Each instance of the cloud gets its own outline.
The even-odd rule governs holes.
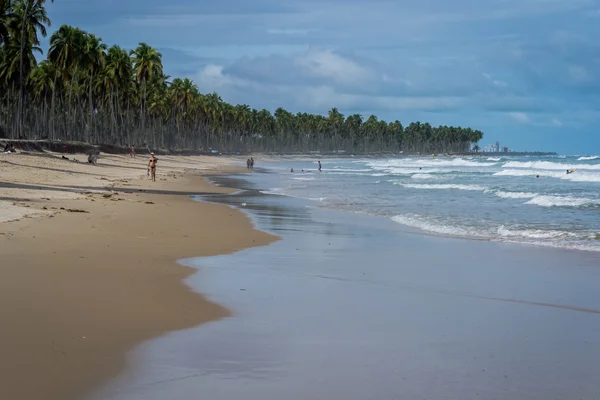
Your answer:
[[[373,113],[387,120],[399,118],[403,121],[430,118],[432,123],[450,123],[483,129],[490,138],[513,140],[511,148],[543,136],[549,131],[582,131],[592,142],[600,117],[600,26],[597,0],[409,0],[402,2],[383,0],[256,0],[252,2],[245,0],[173,0],[167,3],[157,0],[63,0],[47,5],[54,28],[65,22],[75,24],[96,33],[109,43],[131,48],[143,40],[164,52],[165,71],[171,76],[193,76],[203,92],[217,91],[227,101],[272,109],[282,105],[292,111],[325,112],[336,105],[343,112]],[[502,126],[511,123],[510,131]]]
[[[296,63],[300,66],[308,70],[312,74],[319,77],[328,78],[334,81],[343,83],[354,82],[367,81],[371,79],[371,73],[364,67],[350,59],[344,57],[331,51],[309,51],[308,53],[296,58]]]
[[[527,113],[521,112],[509,112],[508,115],[513,119],[518,122],[527,124],[532,122],[531,121],[531,120]]]
[[[309,34],[310,33],[318,32],[320,30],[316,29],[269,29],[268,28],[267,33],[274,35],[299,35],[304,36]]]

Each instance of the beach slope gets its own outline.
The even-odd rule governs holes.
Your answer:
[[[229,253],[249,247],[268,244],[276,238],[254,229],[248,217],[229,207],[192,201],[188,194],[228,192],[226,188],[214,187],[198,175],[224,171],[232,161],[208,157],[160,157],[157,183],[145,179],[145,160],[119,156],[101,158],[99,165],[68,161],[54,155],[14,155],[0,159],[1,178],[0,187],[0,229],[0,399],[77,399],[120,372],[126,363],[126,352],[138,343],[170,331],[182,329],[228,316],[230,312],[189,289],[182,281],[195,270],[177,264],[176,259]]]

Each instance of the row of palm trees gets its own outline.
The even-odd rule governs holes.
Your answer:
[[[366,119],[356,113],[346,117],[334,107],[325,115],[302,113],[294,114],[280,107],[272,113],[266,109],[258,110],[246,105],[232,105],[222,100],[217,93],[203,94],[191,79],[171,78],[163,72],[162,56],[156,49],[144,43],[129,52],[118,46],[109,47],[97,36],[73,26],[63,25],[52,34],[46,59],[38,63],[34,54],[41,53],[39,36],[46,37],[46,27],[50,25],[43,0],[0,0],[0,137],[81,141],[97,144],[146,145],[154,148],[237,151],[304,152],[310,151],[395,152],[463,152],[482,138],[482,132],[468,128],[442,126],[436,127],[418,122],[403,126],[399,121],[385,122],[372,115]]]

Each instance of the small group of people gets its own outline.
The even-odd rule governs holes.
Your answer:
[[[6,153],[16,153],[16,151],[15,147],[13,143],[7,143],[4,148],[3,152]]]
[[[322,170],[322,166],[320,160],[318,160],[318,171],[321,172]],[[292,167],[290,170],[290,173],[294,173],[294,169]],[[301,171],[301,172],[305,172],[303,168]]]
[[[251,156],[251,158],[247,159],[247,169],[253,169],[254,165],[254,160]]]

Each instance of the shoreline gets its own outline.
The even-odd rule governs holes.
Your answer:
[[[365,399],[375,391],[383,398],[399,398],[406,396],[433,398],[448,397],[469,399],[506,397],[507,389],[517,398],[534,398],[542,392],[547,397],[564,397],[567,392],[586,398],[599,387],[593,379],[598,351],[593,333],[598,330],[598,299],[594,283],[599,275],[596,257],[560,250],[550,251],[517,245],[409,234],[387,218],[368,215],[348,216],[349,212],[308,208],[303,199],[263,194],[259,174],[243,177],[229,174],[214,179],[219,184],[242,189],[237,195],[208,198],[240,209],[250,215],[258,229],[284,238],[268,247],[250,249],[231,255],[183,260],[205,273],[188,278],[191,286],[238,313],[235,317],[154,340],[135,352],[143,367],[115,382],[97,399],[132,400],[191,400],[200,393],[207,398],[287,398],[318,399],[327,398]],[[546,351],[557,343],[567,343],[554,352]]]
[[[0,397],[24,399],[77,399],[118,375],[127,366],[127,353],[138,344],[168,332],[189,328],[232,315],[229,310],[207,299],[183,281],[191,275],[203,272],[178,263],[181,259],[232,253],[246,248],[266,245],[276,240],[274,236],[256,230],[247,214],[227,206],[191,200],[189,194],[231,193],[232,189],[214,186],[198,174],[203,172],[192,165],[202,157],[173,157],[163,160],[155,184],[139,178],[139,171],[127,172],[131,163],[140,163],[124,157],[110,157],[102,167],[78,163],[68,164],[58,158],[50,162],[58,165],[24,165],[46,159],[29,155],[29,160],[11,157],[5,183],[0,186],[0,217],[8,208],[16,221],[0,223],[0,317],[4,326],[0,333]],[[200,160],[205,168],[204,173],[234,171],[230,161],[218,165],[212,160]],[[112,171],[107,176],[93,176],[99,167]],[[96,178],[101,181],[90,184]]]

